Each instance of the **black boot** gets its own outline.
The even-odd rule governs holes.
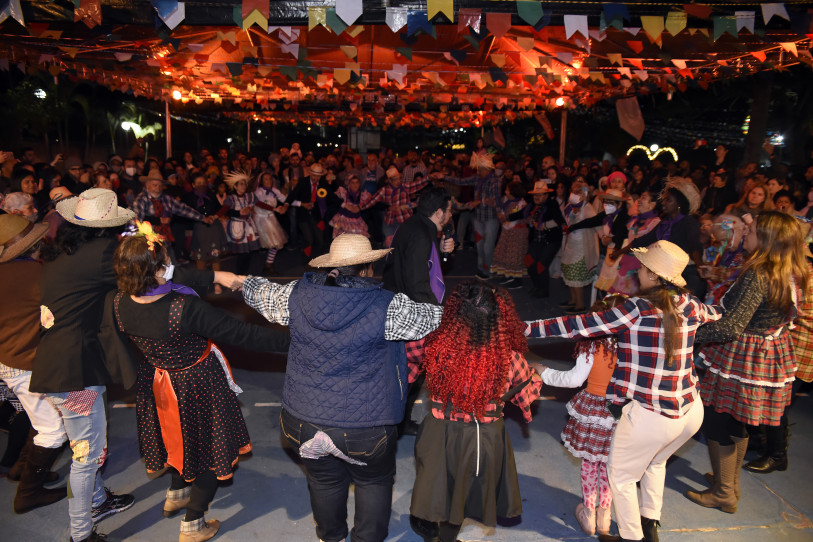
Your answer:
[[[439,531],[439,527],[438,523],[425,520],[416,516],[410,515],[409,519],[412,530],[417,534],[423,538],[424,542],[438,542]]]
[[[644,540],[647,542],[659,542],[658,532],[658,528],[660,525],[659,521],[641,516],[641,520],[642,528],[644,535]]]
[[[611,535],[599,534],[598,538],[600,542],[644,542],[645,539],[637,540],[632,540],[623,538],[617,535]]]
[[[14,509],[15,513],[21,514],[42,506],[48,505],[67,497],[67,488],[44,489],[43,484],[52,464],[61,451],[61,448],[45,448],[34,445],[27,461],[19,483],[14,501]]]
[[[32,427],[28,416],[25,411],[20,411],[11,413],[8,419],[8,439],[6,449],[0,461],[0,466],[4,467],[8,469],[12,469],[19,459],[25,446],[30,431]]]
[[[787,449],[788,451],[788,433],[787,418],[783,416],[779,426],[769,426],[766,430],[766,453],[756,460],[750,462],[743,467],[750,472],[766,474],[775,471],[783,471],[787,470],[788,464]]]

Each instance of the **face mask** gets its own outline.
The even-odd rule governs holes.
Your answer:
[[[175,266],[172,264],[168,264],[170,265],[165,266],[165,270],[163,276],[163,277],[166,281],[170,281],[173,278]]]
[[[617,207],[616,205],[608,204],[604,204],[604,209],[606,214],[609,215],[613,214],[617,211]]]
[[[569,197],[569,203],[575,205],[580,203],[581,199],[577,194],[571,193]]]
[[[499,169],[498,167],[495,171],[496,176],[500,177],[503,176],[504,172],[504,169]]]
[[[127,167],[126,169],[125,167],[125,172],[127,175],[132,177],[133,176],[136,174],[136,168],[134,167]]]

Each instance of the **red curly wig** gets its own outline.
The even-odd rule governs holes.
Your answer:
[[[458,284],[446,302],[440,327],[427,337],[424,347],[427,386],[432,396],[443,402],[445,408],[450,402],[454,410],[473,414],[478,418],[482,417],[489,402],[500,397],[504,392],[509,372],[513,352],[524,353],[527,349],[527,341],[524,335],[525,325],[517,314],[512,299],[506,290],[478,281],[466,281]]]

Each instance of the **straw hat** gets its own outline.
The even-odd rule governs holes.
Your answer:
[[[50,202],[55,203],[66,198],[72,197],[74,196],[67,187],[63,186],[58,186],[51,189],[49,193]]]
[[[543,194],[550,193],[554,192],[545,181],[539,180],[540,181],[535,181],[533,190],[532,190],[527,193],[531,194]]]
[[[701,199],[700,192],[692,181],[688,179],[680,177],[674,177],[668,179],[661,194],[662,197],[668,189],[673,188],[679,191],[688,200],[690,207],[689,213],[692,214],[698,210],[701,204]]]
[[[321,176],[325,175],[325,171],[323,167],[318,163],[315,163],[310,166],[310,175],[313,176],[317,176],[321,177]]]
[[[48,223],[40,223],[34,224],[22,216],[11,214],[0,215],[0,263],[4,263],[12,260],[25,252],[46,235],[49,227]]]
[[[236,183],[240,181],[244,181],[248,185],[250,179],[250,175],[246,172],[241,170],[234,170],[225,176],[223,180],[229,187],[229,188],[233,188]]]
[[[641,263],[645,267],[666,281],[680,287],[686,287],[686,280],[681,276],[683,271],[689,262],[689,255],[679,247],[673,243],[664,240],[660,240],[648,247],[632,249],[633,254]]]
[[[76,197],[62,199],[56,205],[56,210],[68,222],[85,227],[102,228],[120,226],[135,218],[135,212],[117,205],[117,196],[112,190],[101,188],[92,188],[85,191]]]
[[[606,201],[615,201],[624,202],[628,200],[628,195],[622,191],[617,189],[611,189],[601,192],[597,192],[596,195]]]
[[[164,179],[159,169],[151,169],[146,176],[139,176],[139,180],[142,182],[147,182],[156,180],[159,181],[164,182]]]
[[[369,240],[365,236],[357,234],[343,233],[333,240],[329,253],[318,257],[310,261],[309,266],[317,268],[333,268],[373,262],[378,260],[390,253],[392,249],[385,249],[373,250]]]
[[[479,152],[476,152],[472,154],[470,161],[470,167],[474,168],[478,168],[495,169],[492,156],[491,154]]]

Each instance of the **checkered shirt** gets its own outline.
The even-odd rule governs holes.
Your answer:
[[[427,170],[424,164],[420,160],[414,165],[408,164],[404,169],[402,173],[402,178],[404,183],[411,183],[414,179],[415,174],[419,172],[423,174],[425,178],[427,175]]]
[[[533,421],[530,409],[531,405],[540,395],[543,382],[538,373],[530,367],[522,354],[512,351],[511,364],[503,393],[531,378],[531,381],[509,400],[521,409],[524,419],[528,422]],[[423,348],[424,340],[407,343],[407,355],[409,371],[409,382],[413,382],[424,371],[423,362]],[[436,407],[434,403],[443,403],[439,398],[433,396],[431,399],[433,403],[432,414],[436,419],[446,419],[467,423],[471,423],[475,420],[471,413],[465,413],[453,410],[448,419],[442,409]],[[488,403],[485,410],[486,416],[478,420],[479,423],[488,423],[496,421],[501,418],[502,414],[496,414],[498,407],[502,407],[502,401],[495,400]]]
[[[15,378],[21,375],[28,371],[20,369],[13,368],[4,364],[0,363],[0,380],[8,378]]]
[[[697,380],[692,361],[695,331],[702,324],[720,319],[723,310],[716,306],[705,305],[691,295],[685,294],[676,299],[677,311],[682,314],[680,346],[675,350],[674,368],[666,366],[660,310],[643,298],[632,297],[622,305],[606,311],[593,313],[526,322],[527,326],[526,334],[532,337],[598,337],[606,335],[618,335],[617,351],[618,361],[607,391],[607,399],[618,404],[628,400],[636,400],[649,410],[673,419],[682,417],[690,409]]]
[[[497,205],[503,195],[501,189],[501,184],[500,180],[492,170],[486,177],[481,177],[476,174],[466,178],[461,178],[446,176],[445,180],[453,184],[462,185],[475,185],[475,200],[482,202],[474,210],[475,219],[481,221],[497,219]],[[487,199],[494,199],[495,206],[486,205],[483,201]]]
[[[17,397],[11,389],[7,385],[4,380],[0,380],[0,403],[7,401],[12,405],[16,412],[20,412],[24,410],[23,406]],[[0,366],[5,367],[1,365]]]
[[[435,329],[440,323],[442,315],[442,307],[434,304],[413,302],[405,294],[395,294],[387,309],[384,338],[391,341],[412,341],[420,339]],[[288,326],[290,319],[288,301],[297,280],[284,285],[278,284],[261,277],[249,276],[243,284],[243,293],[245,302],[256,310],[270,322]]]
[[[166,216],[176,215],[198,221],[202,221],[205,217],[199,212],[186,204],[179,202],[165,194],[163,194],[158,198],[161,202]],[[155,209],[151,197],[146,191],[142,191],[135,199],[132,206],[138,220],[144,220],[145,217],[155,217]]]
[[[790,336],[793,347],[793,354],[798,367],[796,377],[806,382],[813,382],[813,265],[808,274],[808,287],[802,299],[798,304],[798,313],[790,332]]]
[[[402,182],[402,185],[397,188],[387,185],[381,188],[368,200],[360,206],[361,211],[367,209],[378,203],[385,203],[388,207],[384,219],[385,223],[390,225],[402,223],[412,216],[413,212],[413,206],[410,197],[429,183],[428,179],[425,179],[417,182]]]

